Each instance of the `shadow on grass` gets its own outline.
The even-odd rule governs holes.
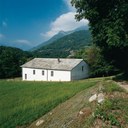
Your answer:
[[[123,73],[119,74],[114,77],[113,78],[114,81],[119,81],[117,82],[121,81],[119,82],[124,81],[128,81],[128,73]]]

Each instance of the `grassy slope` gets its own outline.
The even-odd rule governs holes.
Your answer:
[[[117,85],[114,81],[106,79],[101,79],[96,85],[91,88],[89,88],[79,93],[62,104],[58,106],[49,113],[52,113],[52,116],[48,113],[37,120],[30,125],[29,128],[36,128],[35,124],[40,120],[42,119],[45,121],[41,126],[40,124],[39,128],[49,128],[47,127],[58,128],[62,127],[71,128],[128,128],[128,93],[123,89]],[[105,97],[105,101],[101,104],[99,104],[96,102],[89,103],[89,98],[94,94],[98,94],[102,92],[103,93]],[[80,111],[83,111],[83,114],[79,114]]]
[[[81,126],[88,128],[98,128],[96,127],[105,128],[128,128],[128,92],[122,88],[117,85],[114,81],[102,81],[100,84],[101,90],[105,96],[105,101],[100,105],[96,103],[92,103],[89,105],[93,111],[93,117],[92,115],[86,118],[83,125]]]
[[[85,80],[87,81],[67,82],[32,82],[12,81],[0,81],[0,127],[6,128],[7,127],[9,128],[19,126],[26,124],[28,124],[36,119],[49,111],[59,104],[63,102],[74,95],[80,91],[84,89],[86,89],[96,84],[98,80]]]

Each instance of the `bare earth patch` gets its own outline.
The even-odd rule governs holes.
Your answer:
[[[124,81],[122,82],[117,82],[120,87],[122,87],[128,91],[128,82]]]

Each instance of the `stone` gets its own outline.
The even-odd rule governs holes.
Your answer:
[[[92,116],[95,117],[95,113],[93,111]]]
[[[44,120],[39,120],[38,122],[37,120],[36,126],[39,126],[44,123]]]
[[[81,109],[77,115],[77,117],[83,117],[81,118],[88,117],[92,112],[91,108],[85,108]]]
[[[98,104],[99,102],[101,104],[105,99],[104,98],[104,94],[103,93],[99,93],[97,97]]]
[[[82,115],[85,113],[82,111],[80,111],[79,114]]]
[[[49,115],[52,115],[52,112],[50,112]]]
[[[89,103],[90,102],[96,101],[97,97],[97,94],[92,95],[89,99]]]

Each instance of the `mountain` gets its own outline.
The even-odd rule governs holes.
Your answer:
[[[52,58],[57,57],[65,57],[69,56],[72,51],[73,53],[73,50],[77,50],[84,47],[89,45],[91,41],[91,35],[89,30],[80,30],[82,31],[77,31],[63,37],[57,40],[56,40],[52,43],[45,46],[41,47],[38,49],[34,51],[33,50],[33,54],[37,57],[54,57]]]
[[[33,46],[29,44],[25,43],[13,42],[0,42],[0,46],[14,47],[19,48],[26,51],[32,48]]]
[[[52,38],[47,41],[43,42],[40,44],[36,46],[33,46],[35,45],[28,42],[25,40],[18,40],[14,42],[15,41],[8,42],[2,41],[4,42],[0,41],[0,46],[6,46],[19,48],[25,51],[29,51],[27,50],[32,51],[33,51],[40,48],[40,47],[50,44],[59,39],[63,37],[76,31],[83,30],[87,30],[88,28],[89,27],[81,26],[83,27],[75,28],[77,29],[70,31],[68,31],[64,32],[66,31],[61,31],[57,34],[52,37]]]
[[[75,29],[71,31],[66,31],[66,32],[64,31],[60,31],[59,33],[55,35],[47,41],[44,42],[29,50],[32,51],[36,50],[42,47],[52,43],[57,40],[65,36],[75,32],[77,31],[84,30],[88,30],[88,27],[82,26],[80,27]]]
[[[60,31],[60,32],[47,41],[40,44],[30,50],[31,51],[33,51],[39,49],[39,48],[47,45],[50,44],[58,39],[62,38],[63,37],[68,34],[70,34],[63,31]]]
[[[82,26],[77,28],[73,31],[75,32],[76,31],[85,30],[89,30],[89,27],[87,26]]]

